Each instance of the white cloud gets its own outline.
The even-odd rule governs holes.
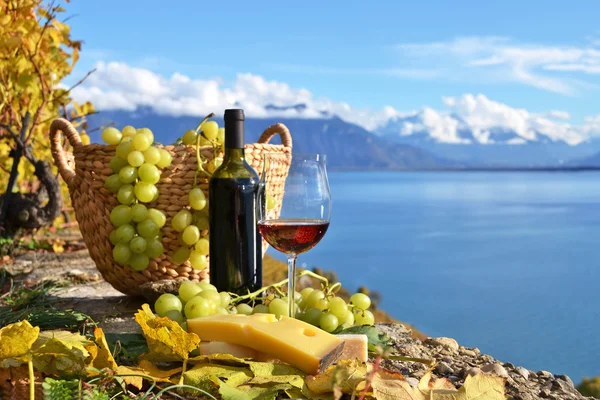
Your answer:
[[[517,43],[506,37],[459,37],[446,41],[423,43],[407,43],[396,46],[411,62],[412,66],[424,68],[429,65],[446,65],[445,74],[439,73],[440,77],[456,79],[461,78],[471,81],[488,78],[495,83],[501,80],[517,82],[549,91],[571,96],[577,94],[579,87],[585,86],[586,81],[568,76],[564,73],[600,74],[600,51],[591,45],[583,47],[567,46],[555,46],[531,43]]]
[[[132,111],[141,106],[151,107],[159,114],[201,116],[227,108],[238,106],[244,109],[249,117],[283,117],[316,118],[336,116],[370,130],[386,129],[401,135],[411,135],[426,132],[433,140],[449,143],[495,143],[495,131],[514,132],[518,137],[504,139],[513,144],[539,140],[541,135],[552,140],[561,140],[571,144],[581,143],[587,136],[600,134],[600,116],[588,118],[583,126],[575,126],[569,123],[570,113],[559,110],[553,110],[543,113],[534,113],[491,100],[485,96],[468,94],[458,97],[443,97],[446,110],[436,110],[426,107],[418,111],[402,112],[389,106],[376,111],[365,109],[357,109],[346,103],[325,98],[316,98],[308,89],[294,88],[283,82],[268,80],[261,76],[247,73],[238,75],[234,81],[228,84],[220,78],[210,79],[194,79],[179,73],[165,77],[143,68],[135,68],[120,62],[99,62],[95,73],[73,91],[73,97],[79,101],[92,101],[99,110],[123,109]],[[468,42],[468,48],[480,48],[483,44],[476,42]],[[471,137],[463,137],[464,131],[470,131]],[[267,107],[276,105],[277,109]],[[305,107],[293,107],[301,104]]]

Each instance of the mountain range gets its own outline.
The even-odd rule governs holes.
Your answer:
[[[491,128],[484,131],[474,129],[455,115],[433,126],[429,122],[431,115],[427,115],[427,109],[415,114],[389,119],[385,125],[369,131],[360,126],[325,113],[319,118],[278,117],[264,118],[245,118],[246,143],[255,142],[265,128],[279,121],[291,130],[294,152],[327,153],[328,165],[333,169],[458,169],[481,168],[557,168],[566,166],[573,167],[600,167],[600,141],[586,140],[575,145],[563,139],[549,136],[542,131],[530,132],[526,135],[506,128]],[[126,125],[150,128],[154,133],[157,141],[164,144],[172,143],[187,130],[195,128],[202,117],[162,115],[147,106],[134,111],[112,110],[103,111],[89,117],[91,127],[111,125],[121,128]],[[272,112],[285,112],[286,107],[268,106]],[[92,141],[99,142],[99,134],[92,135]],[[302,104],[294,105],[296,111],[302,111]],[[214,118],[222,126],[222,118]]]

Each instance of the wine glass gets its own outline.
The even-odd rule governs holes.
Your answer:
[[[293,153],[289,170],[285,183],[281,210],[279,215],[265,207],[261,210],[258,223],[259,232],[269,245],[286,255],[288,260],[288,316],[295,318],[296,259],[298,255],[312,249],[324,236],[329,226],[331,207],[331,197],[326,168],[326,154],[301,154]],[[270,179],[269,174],[281,173],[280,169],[272,168],[274,163],[282,162],[282,155],[266,154],[264,158],[263,172],[260,180],[264,183],[267,197],[270,193],[269,188]]]

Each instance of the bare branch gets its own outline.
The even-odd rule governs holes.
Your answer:
[[[42,73],[38,65],[35,61],[31,55],[30,60],[35,69],[38,76],[42,85],[42,89],[41,91],[42,97],[42,101],[41,105],[37,109],[32,122],[30,130],[25,143],[29,142],[34,131],[37,126],[40,116],[47,103],[48,89],[47,83],[46,83]]]

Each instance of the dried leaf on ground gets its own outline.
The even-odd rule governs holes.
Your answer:
[[[136,322],[140,325],[147,340],[149,351],[143,357],[146,359],[158,361],[178,361],[187,360],[190,352],[197,348],[200,342],[200,338],[195,334],[184,331],[179,324],[166,317],[156,317],[151,310],[148,304],[144,304],[141,309],[136,313],[135,318]]]
[[[115,369],[116,375],[117,373],[126,384],[136,387],[139,391],[143,386],[144,372],[136,368],[132,368],[124,366],[119,366]]]
[[[27,321],[20,322],[8,325],[0,329],[0,367],[5,368],[17,366],[22,363],[27,362],[28,354],[39,335],[40,327],[34,327]]]
[[[91,355],[91,366],[99,370],[106,368],[113,370],[117,368],[117,364],[111,352],[103,332],[102,328],[95,328],[94,331],[95,343],[90,343],[86,348]]]
[[[249,362],[250,369],[254,376],[248,383],[259,385],[282,383],[287,383],[301,390],[304,385],[304,373],[296,368],[288,365],[262,362]]]
[[[473,376],[468,375],[463,385],[458,391],[440,390],[433,390],[433,400],[505,400],[505,379],[497,376],[484,374],[481,373]]]
[[[454,384],[449,380],[445,378],[432,379],[432,373],[429,369],[425,374],[419,381],[418,388],[422,393],[427,394],[432,391],[439,390],[456,390]]]
[[[217,377],[219,382],[222,382],[234,388],[248,381],[252,378],[252,373],[248,367],[242,367],[222,365],[207,363],[196,365],[192,368],[183,374],[184,383],[212,393],[219,388],[220,383],[216,382]]]

